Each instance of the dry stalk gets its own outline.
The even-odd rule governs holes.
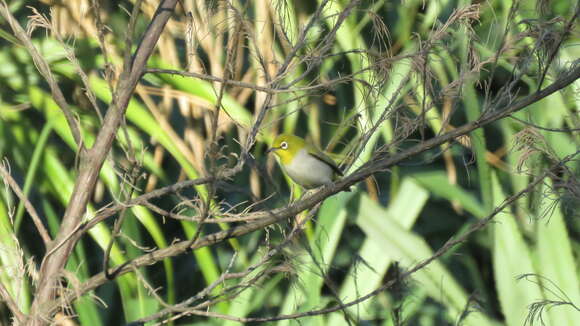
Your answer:
[[[51,316],[55,311],[48,313],[45,309],[45,303],[49,302],[54,299],[59,287],[58,282],[62,270],[78,238],[74,236],[81,223],[86,208],[99,176],[99,172],[110,150],[118,129],[122,121],[129,101],[139,80],[143,74],[146,61],[152,53],[156,43],[178,0],[167,0],[161,2],[133,57],[126,55],[124,69],[115,90],[113,100],[108,109],[101,128],[92,148],[85,150],[81,139],[79,128],[46,62],[38,52],[22,28],[16,21],[3,0],[0,6],[0,12],[10,24],[18,38],[26,47],[36,63],[38,68],[49,84],[54,98],[61,108],[66,117],[80,151],[80,170],[58,234],[54,241],[55,245],[48,248],[50,255],[46,255],[40,268],[39,281],[31,308],[29,325],[42,325],[47,323],[46,316]]]

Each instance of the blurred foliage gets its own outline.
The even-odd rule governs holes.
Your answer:
[[[274,208],[288,203],[293,185],[265,153],[269,140],[280,131],[293,132],[344,159],[391,100],[405,112],[400,119],[425,119],[425,124],[410,134],[409,139],[389,148],[390,153],[478,118],[485,101],[495,96],[520,68],[516,66],[534,44],[533,24],[562,29],[563,23],[546,24],[557,17],[571,18],[577,4],[572,1],[481,1],[478,16],[467,24],[456,23],[420,63],[408,58],[458,9],[470,4],[467,0],[362,1],[339,29],[330,56],[297,65],[278,82],[303,90],[276,94],[252,152],[254,162],[217,191],[215,202],[217,209],[241,212],[249,203],[271,198],[252,209]],[[451,237],[459,235],[510,195],[520,190],[553,159],[560,159],[580,149],[579,131],[551,132],[508,118],[473,133],[468,141],[428,151],[355,188],[327,199],[299,242],[285,251],[287,269],[242,292],[238,297],[213,306],[212,311],[235,316],[267,316],[305,311],[353,300],[367,293],[415,263],[429,257]],[[523,325],[532,304],[560,300],[576,304],[555,306],[542,312],[545,325],[578,325],[580,300],[580,231],[578,198],[547,181],[541,187],[500,214],[494,224],[398,286],[356,306],[327,315],[271,323],[278,325],[349,325],[414,325]],[[185,179],[193,179],[208,173],[207,140],[211,138],[211,119],[219,93],[219,83],[165,74],[146,74],[128,109],[125,126],[103,168],[87,217],[111,201],[126,200],[126,186],[121,180],[133,167],[139,170],[135,195]],[[77,167],[75,146],[65,119],[26,51],[11,34],[9,26],[0,19],[0,156],[9,162],[12,174],[55,235],[73,188]],[[273,0],[231,1],[246,18],[243,28],[221,1],[183,0],[184,7],[192,11],[192,27],[180,7],[168,25],[149,64],[150,68],[178,69],[218,76],[225,75],[226,45],[233,31],[243,32],[234,64],[232,79],[265,86],[264,68],[272,74],[289,50],[284,38],[293,43],[316,10],[315,2]],[[25,26],[32,6],[54,21],[52,32],[37,28],[31,36],[53,70],[82,127],[85,143],[92,144],[101,122],[65,49],[72,50],[86,74],[102,115],[110,99],[106,61],[119,73],[132,1],[102,1],[100,10],[107,56],[103,54],[90,1],[43,1],[9,1],[12,12]],[[291,223],[171,259],[124,276],[75,302],[73,309],[82,325],[119,325],[154,313],[162,308],[139,279],[144,277],[170,305],[188,298],[216,280],[237,252],[233,270],[243,270],[262,257],[265,244],[278,243]],[[8,190],[0,192],[0,280],[18,299],[19,306],[27,313],[34,282],[23,269],[44,254],[36,229],[20,201]],[[121,234],[110,255],[113,266],[143,254],[143,248],[164,248],[176,238],[185,239],[195,234],[195,223],[164,218],[142,206],[127,210]],[[247,88],[228,85],[218,126],[219,145],[224,155],[217,163],[230,165],[267,95]],[[572,129],[580,127],[580,81],[518,113],[513,116],[545,128]],[[66,268],[81,282],[102,270],[103,252],[112,236],[113,220],[98,225],[77,246]],[[538,85],[538,64],[532,61],[517,82],[520,97],[552,82],[571,61],[580,57],[580,32],[577,26],[565,41],[543,85]],[[306,57],[323,41],[348,1],[330,1],[322,19],[311,29],[299,54]],[[399,138],[396,119],[384,121],[350,170],[369,160],[374,150]],[[153,202],[160,207],[193,217],[197,206],[183,204],[184,199],[206,194],[208,189],[201,186]],[[467,79],[462,75],[470,60],[488,60],[507,39],[514,45],[493,64],[489,62]],[[144,1],[134,39],[143,33],[158,1]],[[233,325],[237,322],[189,316],[174,322],[181,325]],[[311,91],[306,87],[355,73],[352,79]],[[124,155],[130,146],[136,151],[137,164]],[[204,225],[203,234],[229,226]],[[461,92],[445,94],[460,79]],[[7,309],[0,307],[1,321],[8,323]],[[415,65],[421,65],[430,74],[418,75]],[[427,103],[433,107],[425,115],[421,107]],[[578,162],[568,164],[578,176]],[[65,40],[65,46],[57,41],[56,32]],[[266,69],[256,61],[264,57]]]

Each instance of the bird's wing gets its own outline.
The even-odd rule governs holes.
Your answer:
[[[332,168],[332,170],[338,174],[338,175],[343,176],[343,173],[333,160],[328,156],[321,151],[317,150],[316,148],[310,147],[308,149],[309,154],[313,156],[322,161]]]

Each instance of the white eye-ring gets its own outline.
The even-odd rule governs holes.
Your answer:
[[[288,147],[288,143],[284,141],[282,143],[281,141],[280,147],[281,149],[286,150]]]

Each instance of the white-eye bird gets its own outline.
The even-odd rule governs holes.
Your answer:
[[[301,138],[297,136],[289,134],[281,134],[276,137],[267,153],[273,152],[277,157],[279,163],[292,180],[306,189],[310,189],[315,188],[332,183],[335,175],[343,175],[342,172],[331,158]]]

